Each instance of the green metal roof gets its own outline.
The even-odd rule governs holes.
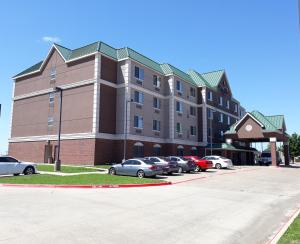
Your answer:
[[[144,65],[149,68],[154,70],[163,75],[174,75],[183,80],[192,84],[196,86],[205,86],[209,87],[213,90],[217,86],[221,78],[224,73],[224,70],[216,71],[208,73],[201,74],[193,70],[192,70],[187,73],[169,64],[161,64],[143,55],[128,47],[117,49],[114,48],[105,43],[98,41],[82,47],[72,50],[57,44],[54,44],[63,57],[67,62],[76,59],[84,57],[99,52],[104,54],[116,60],[120,60],[124,59],[129,58]],[[25,70],[13,77],[14,78],[23,75],[25,75],[31,72],[39,71],[43,62],[43,61]]]
[[[263,125],[263,131],[268,132],[280,130],[283,130],[284,120],[284,116],[282,115],[265,116],[260,112],[255,110],[249,113],[250,114],[258,121]],[[236,133],[235,132],[235,126],[241,121],[238,121],[230,127],[228,131],[225,132],[228,134]]]

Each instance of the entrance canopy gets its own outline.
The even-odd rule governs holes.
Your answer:
[[[289,161],[288,144],[288,135],[286,132],[286,127],[284,117],[283,115],[266,116],[258,111],[247,112],[244,117],[231,126],[229,130],[225,132],[226,143],[231,143],[234,141],[243,142],[247,144],[254,142],[270,142],[271,147],[272,161],[272,165],[277,165],[276,150],[276,141],[284,142],[284,151],[285,161],[287,165]]]

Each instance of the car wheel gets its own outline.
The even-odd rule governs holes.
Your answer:
[[[109,174],[112,175],[116,175],[116,171],[115,168],[110,168],[109,170]]]
[[[140,178],[144,178],[145,176],[145,174],[143,170],[139,170],[137,173],[137,177]]]
[[[16,176],[19,176],[21,174],[17,173],[12,175]]]
[[[181,174],[182,174],[183,170],[182,167],[179,167],[178,169],[178,173]]]
[[[35,171],[33,167],[29,166],[27,167],[26,167],[23,173],[25,174],[23,175],[31,175],[35,173]]]
[[[222,168],[221,164],[217,163],[215,166],[216,169],[221,169]]]
[[[197,172],[201,171],[201,167],[200,169],[199,165],[196,165],[195,170]]]

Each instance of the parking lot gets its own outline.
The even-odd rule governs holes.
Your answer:
[[[127,243],[266,243],[288,219],[289,215],[295,208],[300,207],[300,168],[246,167],[240,167],[233,170],[213,170],[209,172],[167,177],[175,184],[169,186],[120,189],[60,189],[26,188],[0,188],[1,203],[0,208],[0,243]]]

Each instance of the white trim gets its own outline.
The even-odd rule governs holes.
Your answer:
[[[136,144],[135,142],[133,146],[144,146],[144,144],[140,142],[136,142]]]
[[[99,132],[100,110],[100,87],[101,67],[101,55],[97,54],[95,58],[94,73],[94,77],[95,81],[94,83],[93,102],[93,115],[92,128],[92,132],[95,133]]]
[[[12,101],[11,106],[11,110],[10,125],[10,136],[8,137],[11,137],[12,133],[12,125],[13,119],[14,103],[14,99],[13,99],[15,91],[15,81],[13,81],[12,95],[11,97]]]
[[[239,119],[239,117],[233,114],[227,112],[223,110],[216,107],[212,106],[208,104],[206,104],[206,107],[214,110],[220,113],[222,113],[226,115],[228,115],[237,119]]]
[[[277,138],[275,137],[270,137],[270,142],[276,142],[277,140]]]
[[[132,88],[136,90],[141,91],[145,93],[150,94],[150,95],[158,97],[163,99],[167,99],[169,97],[167,96],[162,95],[159,93],[157,93],[153,91],[149,90],[137,85],[133,84],[130,81],[129,86]]]
[[[154,146],[153,144],[153,148],[159,148],[163,147],[159,144],[155,144]]]
[[[202,123],[203,121],[202,126],[203,127],[202,130],[203,137],[202,139],[205,144],[206,144],[208,140],[207,133],[207,108],[206,97],[207,93],[206,88],[203,88],[201,92],[203,105],[202,110]]]
[[[13,99],[14,101],[19,100],[36,96],[47,94],[51,92],[53,92],[53,88],[48,88],[50,89],[46,89],[29,93],[17,96],[16,95]],[[77,82],[67,84],[59,86],[64,90],[79,87],[87,85],[92,84],[95,82],[95,79],[91,79],[89,80],[85,80]]]
[[[174,76],[171,76],[168,80],[170,90],[169,103],[169,137],[172,141],[175,137],[175,121],[174,116],[175,118],[174,111],[175,104],[174,97]]]
[[[180,145],[179,146],[178,144],[177,149],[184,149],[184,146]]]
[[[252,114],[248,113],[247,112],[241,120],[240,118],[240,120],[234,127],[235,130],[236,128],[248,115],[255,121],[263,128],[264,126],[261,122],[256,119]],[[234,117],[236,117],[235,115]]]

